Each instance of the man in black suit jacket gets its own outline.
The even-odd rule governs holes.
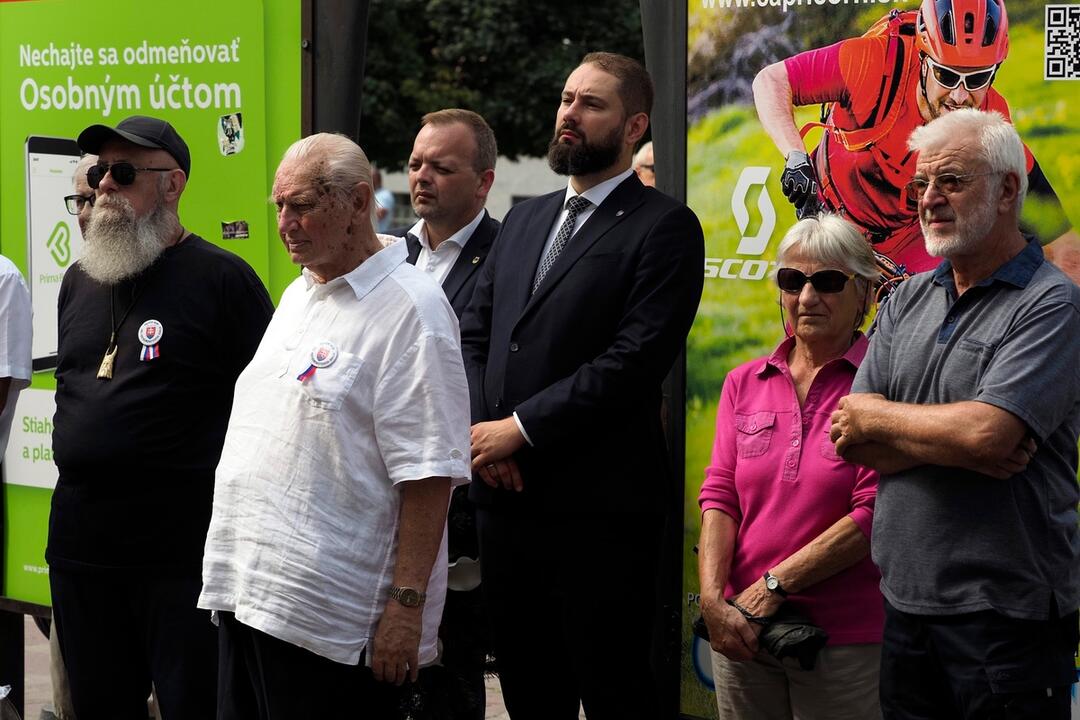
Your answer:
[[[661,383],[684,343],[703,289],[703,234],[696,216],[682,204],[642,184],[630,169],[633,149],[647,129],[653,94],[651,80],[641,64],[616,54],[592,53],[570,74],[563,91],[548,159],[554,171],[571,176],[566,189],[516,205],[507,215],[460,327],[474,418],[472,444],[474,479],[469,494],[478,504],[483,581],[505,702],[511,718],[576,719],[580,700],[589,718],[657,719],[659,711],[649,660],[651,635],[658,605],[656,589],[665,500],[671,484],[660,417]]]
[[[425,115],[421,120],[422,126],[415,140],[408,166],[411,203],[419,221],[406,231],[394,231],[395,235],[404,236],[408,245],[408,262],[428,271],[440,282],[459,320],[472,296],[481,269],[500,226],[485,210],[486,198],[494,181],[497,150],[494,134],[483,118],[474,112],[460,109],[445,109]]]
[[[407,261],[431,273],[442,286],[459,320],[471,298],[482,266],[501,225],[483,209],[494,178],[497,149],[495,135],[482,116],[464,109],[446,109],[424,115],[408,163],[410,198],[419,221],[405,233],[408,250]],[[479,557],[474,508],[468,498],[468,486],[455,488],[448,514],[449,585],[440,630],[442,643],[441,665],[421,672],[419,680],[424,690],[425,704],[439,720],[483,720],[486,707],[484,675],[489,644],[485,630],[481,592],[474,584],[471,564]]]

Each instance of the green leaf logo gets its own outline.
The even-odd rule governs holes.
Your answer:
[[[51,255],[59,267],[63,268],[67,266],[71,259],[70,230],[66,222],[60,221],[55,227],[46,243]]]

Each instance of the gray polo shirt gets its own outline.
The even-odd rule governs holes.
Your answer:
[[[1040,245],[1032,240],[1023,251],[958,299],[949,261],[902,284],[880,310],[869,351],[854,381],[853,392],[879,393],[893,401],[931,405],[973,400],[999,406],[1023,420],[1039,447],[1025,471],[1004,481],[960,468],[926,465],[880,478],[872,532],[872,557],[882,571],[882,593],[897,609],[916,614],[955,614],[991,609],[1015,618],[1047,619],[1053,596],[1061,614],[1080,606],[1080,536],[1078,530],[1077,440],[1080,433],[1080,289],[1044,257]]]

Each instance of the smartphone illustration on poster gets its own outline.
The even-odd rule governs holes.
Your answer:
[[[76,217],[67,213],[63,198],[73,193],[73,175],[81,153],[75,140],[67,138],[31,136],[26,139],[26,209],[28,277],[33,309],[33,368],[35,372],[56,367],[57,341],[57,302],[63,273],[82,255],[83,241]]]

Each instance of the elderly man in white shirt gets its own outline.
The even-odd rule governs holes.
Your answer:
[[[436,657],[438,623],[446,587],[445,517],[451,488],[469,477],[469,405],[456,318],[440,287],[407,262],[404,242],[384,248],[373,231],[370,167],[362,150],[344,136],[320,134],[298,141],[287,151],[276,175],[272,196],[278,210],[279,232],[292,260],[305,270],[286,290],[252,362],[240,376],[216,482],[213,514],[205,550],[201,607],[218,611],[221,639],[219,718],[356,716],[377,718],[392,717],[398,702],[396,687]]]

